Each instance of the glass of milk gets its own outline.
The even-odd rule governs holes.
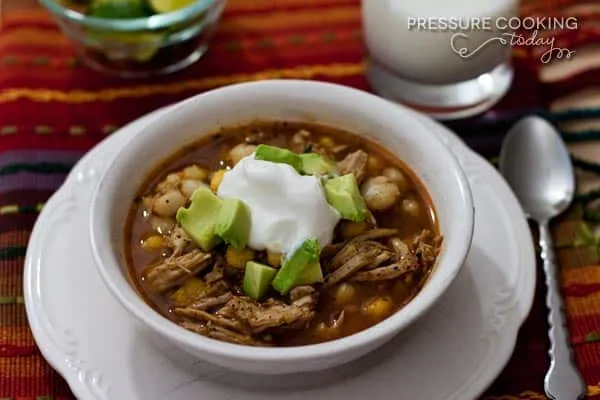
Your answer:
[[[467,117],[484,111],[501,99],[512,83],[513,71],[510,62],[511,18],[515,20],[518,10],[518,0],[453,0],[449,1],[431,0],[362,0],[364,32],[368,55],[367,68],[367,77],[374,91],[386,98],[413,107],[438,119],[451,119]]]

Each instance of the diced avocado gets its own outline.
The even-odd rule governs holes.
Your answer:
[[[255,159],[260,160],[268,161],[278,163],[282,163],[290,165],[298,171],[301,171],[302,167],[302,161],[299,155],[290,151],[289,150],[272,146],[262,144],[256,147],[255,154]]]
[[[325,194],[328,202],[332,206],[340,213],[342,218],[357,222],[360,222],[366,219],[368,215],[368,210],[365,201],[360,192],[355,178],[353,174],[349,174],[342,176],[327,180],[324,185]]]
[[[116,19],[129,19],[145,17],[153,14],[144,0],[93,0],[91,3],[88,14],[90,16],[99,18]]]
[[[320,282],[323,282],[323,276],[321,266],[318,260],[309,264],[302,273],[299,278],[296,286],[301,285],[309,285]]]
[[[300,154],[299,156],[302,162],[302,173],[310,175],[327,175],[335,173],[337,171],[337,167],[335,163],[326,157],[316,153],[306,153],[304,154]]]
[[[251,221],[250,211],[246,205],[238,199],[227,198],[223,200],[216,220],[215,233],[234,248],[239,249],[245,248],[250,233]]]
[[[149,4],[156,13],[167,13],[179,10],[192,4],[197,0],[148,0]]]
[[[316,262],[318,263],[320,251],[319,242],[315,239],[306,239],[289,257],[288,256],[279,270],[273,281],[273,286],[279,293],[284,294],[288,293],[293,287],[298,286],[301,278],[306,268],[311,264]]]
[[[223,201],[206,188],[202,187],[192,193],[190,208],[180,207],[176,215],[176,219],[187,234],[197,243],[199,247],[205,251],[210,251],[215,245],[219,243],[220,239],[215,232],[215,227],[218,215]]]
[[[255,300],[259,300],[266,294],[273,279],[277,272],[277,270],[269,266],[253,261],[246,262],[245,272],[243,280],[243,289],[244,293]]]

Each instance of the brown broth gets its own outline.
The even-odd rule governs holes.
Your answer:
[[[412,217],[401,210],[401,200],[390,211],[374,214],[380,226],[398,228],[402,240],[411,240],[425,228],[439,234],[434,208],[427,192],[415,175],[404,163],[380,145],[363,137],[341,130],[311,123],[281,122],[257,122],[247,125],[226,128],[207,136],[182,149],[152,171],[139,189],[139,197],[132,207],[126,224],[125,247],[126,260],[131,278],[140,293],[148,303],[167,318],[177,321],[170,311],[171,306],[165,296],[152,295],[144,287],[142,272],[161,258],[161,254],[145,252],[141,247],[141,241],[155,232],[143,217],[143,208],[140,199],[143,195],[150,193],[155,186],[170,173],[191,164],[197,164],[212,171],[228,166],[225,156],[232,147],[247,140],[248,136],[263,132],[268,139],[259,142],[281,147],[289,147],[292,136],[301,129],[309,131],[317,141],[325,136],[331,138],[338,144],[349,145],[337,161],[350,152],[361,149],[381,160],[380,168],[369,172],[368,176],[377,176],[384,167],[397,167],[410,179],[410,188],[401,198],[410,197],[417,201],[422,211],[418,217]],[[321,291],[317,309],[317,315],[307,329],[286,332],[274,336],[274,344],[284,346],[303,345],[325,341],[353,334],[372,326],[402,307],[418,293],[427,278],[430,271],[422,275],[413,277],[413,283],[405,283],[402,278],[377,283],[371,282],[356,284],[356,296],[352,304],[341,307],[333,300],[336,287]],[[390,298],[393,304],[391,313],[382,318],[376,319],[366,315],[362,310],[363,306],[376,297]],[[321,322],[329,324],[342,310],[346,309],[344,322],[335,335],[326,337],[314,333]],[[336,236],[339,241],[339,231]]]

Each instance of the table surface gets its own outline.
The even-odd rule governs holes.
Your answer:
[[[369,91],[365,76],[359,0],[230,0],[210,50],[200,62],[180,73],[150,80],[122,80],[90,71],[80,63],[71,44],[60,32],[47,13],[30,0],[0,0],[0,399],[73,399],[66,383],[42,358],[28,327],[23,303],[22,280],[23,259],[31,229],[44,202],[57,189],[75,162],[87,151],[120,126],[162,106],[215,87],[245,81],[272,78],[300,78],[336,82]],[[504,133],[521,116],[532,113],[543,115],[557,125],[570,147],[577,170],[579,194],[571,210],[553,225],[570,330],[577,363],[587,381],[589,398],[600,399],[600,287],[599,242],[593,233],[599,224],[600,164],[600,2],[540,1],[524,2],[520,8],[523,15],[577,16],[581,24],[577,32],[554,32],[558,44],[576,51],[571,61],[542,64],[534,48],[518,47],[513,50],[517,76],[509,94],[492,110],[473,118],[446,123],[472,147],[494,163]],[[504,371],[482,397],[488,400],[543,399],[543,378],[548,361],[543,287],[539,281],[535,301],[530,315],[520,332],[515,351]],[[589,227],[593,234],[582,241],[582,227]]]

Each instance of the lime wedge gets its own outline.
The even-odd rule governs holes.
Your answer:
[[[88,15],[99,18],[116,19],[129,19],[145,17],[153,14],[144,0],[93,0],[90,6],[90,9]]]
[[[188,6],[192,4],[198,0],[147,0],[153,10],[157,13],[167,13],[179,10]]]

